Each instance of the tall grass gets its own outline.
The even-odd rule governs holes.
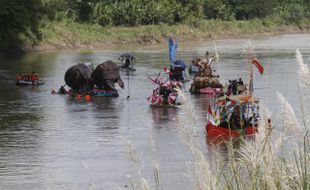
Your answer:
[[[168,36],[172,34],[183,41],[198,39],[215,39],[231,37],[236,37],[244,35],[251,35],[272,34],[282,32],[286,32],[299,31],[299,28],[294,25],[289,25],[279,24],[269,19],[259,20],[260,19],[255,19],[247,21],[232,21],[210,20],[199,20],[191,22],[186,22],[182,24],[170,25],[166,24],[150,25],[131,27],[126,27],[122,26],[114,27],[109,26],[103,27],[97,24],[85,23],[78,23],[71,19],[64,19],[59,21],[46,22],[40,29],[43,35],[43,38],[39,45],[42,49],[46,48],[55,49],[78,48],[86,48],[105,47],[113,45],[126,44],[150,44],[166,42]]]
[[[193,104],[187,99],[183,110],[188,117],[181,128],[180,132],[185,145],[187,145],[191,151],[194,159],[187,162],[188,170],[196,190],[215,190],[219,189],[240,190],[264,190],[275,189],[280,190],[295,189],[306,190],[310,189],[310,142],[308,132],[310,126],[306,124],[303,128],[294,112],[293,108],[282,94],[278,93],[278,100],[281,110],[282,124],[280,123],[275,126],[267,122],[270,116],[270,111],[261,101],[260,106],[259,133],[250,139],[238,139],[239,145],[235,148],[236,141],[230,141],[226,143],[227,149],[227,155],[216,154],[214,159],[210,159],[199,146],[198,138],[193,138],[198,134],[194,124],[196,119]],[[308,75],[305,74],[309,72],[308,66],[304,64],[300,53],[297,49],[296,53],[298,69],[299,84],[304,86],[306,90],[310,88]],[[304,98],[310,102],[310,97],[308,93]],[[158,178],[158,168],[154,179]],[[160,185],[157,179],[156,188]]]

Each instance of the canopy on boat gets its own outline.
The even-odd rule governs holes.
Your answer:
[[[180,67],[184,69],[188,66],[183,62],[185,61],[182,60],[176,60],[174,63],[174,67]]]
[[[131,61],[132,61],[136,59],[134,55],[131,53],[124,53],[119,57],[119,61],[120,60],[122,61],[127,59]]]
[[[251,102],[256,103],[260,100],[256,98],[253,98],[255,97],[249,94],[240,94],[242,95],[238,95],[224,96],[222,97],[217,99],[217,103],[221,103],[223,102],[230,101],[238,103],[249,103]]]

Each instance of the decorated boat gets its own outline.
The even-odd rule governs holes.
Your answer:
[[[136,71],[134,64],[135,59],[136,59],[134,55],[131,53],[123,53],[119,58],[119,59],[121,62],[121,63],[120,67],[119,67],[121,71]]]
[[[117,91],[118,90],[112,89],[103,89],[93,88],[90,92],[89,94],[93,96],[106,97],[118,97],[119,95]]]
[[[242,136],[249,136],[253,135],[257,132],[259,113],[259,100],[254,98],[252,95],[248,94],[247,95],[227,96],[218,99],[215,105],[213,110],[209,106],[208,115],[208,122],[206,126],[206,134],[208,138],[213,139],[230,140],[228,139],[236,138]]]
[[[119,95],[115,87],[116,82],[124,90],[124,83],[121,78],[119,71],[119,66],[115,63],[109,60],[96,66],[95,70],[90,66],[93,64],[80,63],[72,66],[66,71],[64,79],[66,84],[60,87],[57,93],[54,89],[51,93],[56,94],[69,95],[73,97],[79,97],[78,99],[85,96],[88,100],[91,96],[102,97],[118,97]],[[66,85],[71,89],[67,90],[65,88]]]
[[[258,132],[259,106],[259,99],[255,98],[254,97],[253,78],[253,70],[251,64],[249,88],[249,92],[237,95],[226,95],[222,97],[217,99],[213,111],[209,105],[207,123],[205,131],[207,136],[209,140],[214,140],[214,142],[218,142],[222,140],[227,140],[244,136],[254,136]],[[251,63],[256,66],[261,74],[263,74],[263,68],[255,57]]]
[[[215,97],[219,97],[223,95],[223,86],[219,81],[219,77],[218,75],[214,75],[212,74],[212,70],[210,66],[206,65],[207,66],[203,68],[197,73],[196,74],[193,80],[193,83],[191,84],[190,91],[193,94],[206,94],[211,95]]]
[[[153,90],[151,95],[147,99],[150,104],[150,106],[157,107],[180,107],[184,102],[184,100],[181,91],[182,83],[177,81],[173,81],[169,79],[164,80],[164,79],[160,77],[160,74],[158,74],[155,79],[149,78],[154,84],[155,86]]]
[[[190,72],[195,74],[193,81],[190,88],[190,92],[193,94],[205,94],[210,95],[213,97],[218,97],[222,96],[224,92],[223,90],[223,86],[219,81],[219,75],[215,75],[212,70],[211,66],[212,62],[216,61],[218,59],[218,55],[211,56],[209,57],[207,52],[206,57],[207,58],[197,58],[192,61],[191,68],[193,68],[196,70],[190,70]]]
[[[186,73],[186,69],[187,65],[186,64],[183,60],[179,59],[176,58],[176,54],[178,45],[178,43],[171,38],[173,37],[169,37],[168,43],[169,49],[169,60],[170,64],[169,73],[169,79],[173,81],[187,82],[190,81],[187,76]]]

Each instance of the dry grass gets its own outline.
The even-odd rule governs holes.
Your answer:
[[[282,126],[272,126],[267,121],[271,114],[269,110],[261,102],[260,109],[259,132],[253,140],[240,139],[240,143],[238,148],[234,148],[235,142],[231,141],[226,144],[228,151],[226,157],[220,154],[216,154],[214,159],[210,159],[199,146],[198,139],[193,137],[197,136],[195,109],[188,98],[184,94],[185,100],[185,104],[183,110],[187,116],[180,130],[181,135],[184,142],[190,149],[194,159],[186,163],[188,167],[189,174],[196,190],[215,190],[219,189],[240,190],[268,190],[274,189],[279,190],[296,189],[305,190],[310,189],[310,142],[308,136],[309,125],[302,126],[296,117],[293,108],[282,94],[278,93],[278,100],[281,107]],[[308,89],[310,88],[310,84],[309,75],[306,75],[309,71],[307,66],[303,62],[300,52],[297,49],[296,54],[299,70],[299,83]],[[159,178],[159,166],[157,162],[154,162],[154,176],[156,189],[162,189]],[[146,179],[142,178],[140,187],[143,189],[150,189],[151,187]],[[309,94],[303,97],[305,100],[310,101]],[[280,128],[280,130],[274,131],[274,128]],[[132,145],[129,151],[132,152]]]

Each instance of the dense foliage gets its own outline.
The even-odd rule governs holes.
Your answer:
[[[20,53],[19,44],[20,46],[23,42],[22,38],[25,37],[33,43],[37,42],[41,38],[39,30],[40,19],[41,20],[44,13],[42,2],[39,0],[26,0],[28,1],[20,0],[1,0],[0,5],[0,53],[9,54],[13,54]]]
[[[310,0],[207,0],[26,0],[0,0],[0,52],[4,52],[22,44],[26,39],[33,44],[41,39],[39,29],[47,21],[60,21],[64,19],[69,19],[75,22],[86,23],[92,23],[104,26],[110,25],[115,26],[131,26],[157,24],[195,23],[202,19],[217,19],[226,21],[271,18],[270,20],[283,24],[296,24],[302,29],[301,21],[310,19]]]

